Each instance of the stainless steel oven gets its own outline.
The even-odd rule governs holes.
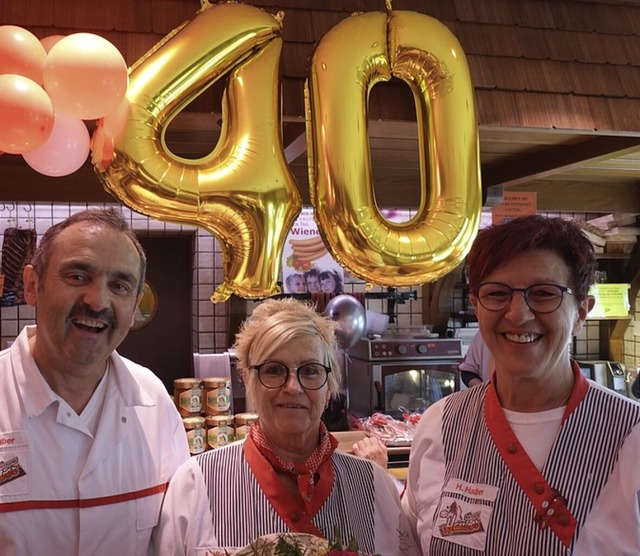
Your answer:
[[[417,337],[384,337],[373,339],[363,338],[350,350],[347,371],[347,382],[350,412],[359,417],[367,416],[377,412],[385,413],[400,419],[404,412],[421,412],[434,402],[460,389],[459,373],[456,366],[463,360],[461,339],[437,339]]]

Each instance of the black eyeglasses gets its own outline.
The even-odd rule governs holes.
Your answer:
[[[304,364],[296,368],[290,368],[282,363],[275,361],[267,361],[251,367],[257,371],[259,380],[264,387],[272,389],[280,388],[286,384],[289,378],[289,372],[296,372],[298,381],[303,388],[307,390],[317,390],[323,387],[327,382],[331,368],[322,364],[314,362]]]
[[[476,296],[480,304],[486,309],[490,311],[500,311],[506,309],[511,302],[514,292],[521,292],[527,305],[532,311],[542,314],[551,313],[557,310],[562,303],[564,294],[566,293],[573,294],[570,288],[553,284],[548,284],[544,283],[532,285],[526,288],[513,288],[505,284],[495,282],[481,283],[475,291]]]

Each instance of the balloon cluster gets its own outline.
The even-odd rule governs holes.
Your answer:
[[[102,37],[88,33],[77,33],[66,36],[53,35],[40,40],[29,31],[15,25],[1,25],[0,30],[0,152],[22,155],[28,165],[43,175],[58,177],[70,174],[79,169],[88,157],[90,146],[89,130],[83,120],[99,119],[115,110],[124,97],[128,84],[128,69],[124,59],[115,46]]]

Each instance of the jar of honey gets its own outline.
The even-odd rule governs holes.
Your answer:
[[[257,421],[258,415],[254,413],[242,413],[235,416],[236,440],[240,440],[245,438],[248,435],[251,425]]]
[[[202,412],[202,403],[203,393],[201,380],[196,378],[180,378],[174,380],[174,400],[179,413],[184,417],[188,417],[198,415]]]
[[[183,423],[187,436],[188,444],[191,455],[195,455],[204,452],[207,448],[207,444],[205,422],[205,418],[198,416],[196,417],[191,417],[183,418]]]
[[[205,419],[207,430],[207,438],[209,447],[213,449],[223,446],[235,440],[234,416],[230,415],[211,415],[205,417]]]
[[[203,412],[207,415],[228,415],[231,411],[231,382],[229,378],[223,377],[208,377],[203,380]]]

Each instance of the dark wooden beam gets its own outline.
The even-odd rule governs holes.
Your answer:
[[[499,185],[509,188],[573,170],[582,166],[639,151],[640,147],[640,137],[612,136],[590,136],[587,140],[575,143],[541,148],[537,147],[528,152],[515,156],[510,157],[506,162],[483,166],[482,173],[483,188]]]
[[[628,184],[584,183],[572,181],[543,181],[519,185],[517,191],[535,191],[537,195],[537,210],[544,212],[636,212],[640,210],[640,184]]]
[[[90,162],[86,162],[79,170],[67,176],[54,178],[43,175],[30,168],[19,155],[6,155],[0,156],[0,200],[5,201],[90,203],[112,202],[117,201],[111,194],[104,189]]]

